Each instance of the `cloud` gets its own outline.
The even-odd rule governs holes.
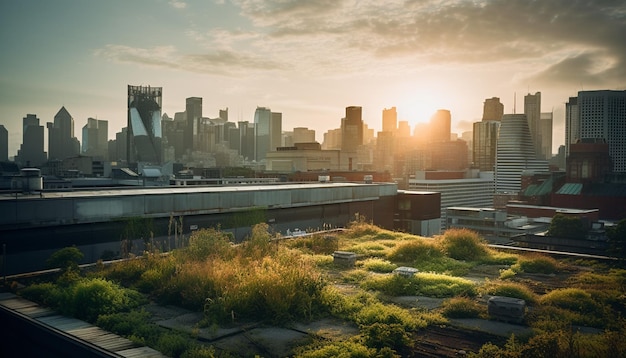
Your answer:
[[[187,5],[184,1],[176,0],[170,0],[169,3],[171,6],[177,9],[184,9],[188,6]]]
[[[270,71],[282,68],[283,64],[240,52],[226,51],[217,51],[200,54],[183,54],[176,48],[172,46],[161,46],[150,48],[137,48],[119,45],[108,45],[103,48],[95,51],[95,56],[106,58],[114,62],[138,64],[153,67],[166,67],[172,69],[185,70],[190,72],[205,73],[220,75],[235,75],[256,70]]]
[[[244,25],[234,28],[216,27],[210,22],[202,29],[187,30],[187,34],[205,49],[195,54],[172,55],[176,60],[164,58],[151,59],[115,45],[102,50],[106,53],[115,52],[117,60],[172,67],[195,72],[238,74],[245,71],[285,70],[317,76],[381,76],[401,69],[408,72],[439,66],[480,66],[487,68],[496,64],[507,64],[511,69],[511,78],[521,77],[514,72],[525,73],[523,81],[569,83],[573,81],[600,82],[607,80],[626,82],[626,42],[622,39],[626,30],[626,4],[609,0],[588,1],[574,0],[531,1],[527,0],[394,0],[382,2],[375,0],[352,1],[348,0],[234,0],[232,4],[237,7]]]

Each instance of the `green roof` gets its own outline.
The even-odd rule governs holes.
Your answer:
[[[555,193],[557,194],[572,195],[580,195],[582,191],[583,185],[584,184],[578,183],[566,183]]]

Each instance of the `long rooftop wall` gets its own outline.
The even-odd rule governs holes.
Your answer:
[[[15,195],[0,196],[0,229],[101,222],[130,217],[165,217],[183,215],[196,215],[236,211],[260,207],[271,209],[331,204],[346,202],[376,200],[382,197],[389,197],[397,195],[397,185],[392,183],[361,184],[355,183],[315,183],[311,184],[289,184],[216,187],[175,187],[63,192],[47,192],[42,195]]]

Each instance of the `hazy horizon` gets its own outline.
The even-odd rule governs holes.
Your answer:
[[[583,2],[564,0],[533,2],[521,0],[476,1],[355,1],[333,0],[303,1],[124,1],[90,2],[67,0],[48,2],[26,0],[0,3],[0,37],[4,52],[0,59],[0,104],[4,111],[0,121],[9,131],[9,155],[14,156],[22,141],[22,117],[35,113],[44,127],[64,105],[75,120],[75,136],[82,140],[80,130],[90,117],[109,121],[109,138],[126,125],[126,85],[163,86],[163,113],[184,112],[186,97],[203,97],[203,116],[217,118],[219,109],[229,108],[229,121],[253,120],[255,107],[263,106],[283,114],[283,128],[306,127],[314,129],[319,142],[326,130],[338,128],[347,106],[362,106],[364,123],[379,132],[384,108],[397,107],[399,120],[407,120],[413,129],[416,123],[428,121],[437,108],[451,110],[453,132],[471,131],[471,123],[481,119],[484,99],[499,96],[507,114],[514,112],[514,96],[517,113],[523,113],[523,95],[542,92],[542,112],[554,111],[553,152],[564,142],[564,103],[581,90],[626,89],[626,4],[618,1]]]

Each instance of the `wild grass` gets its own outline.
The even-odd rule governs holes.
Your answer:
[[[485,240],[475,232],[467,229],[450,229],[445,232],[445,234],[437,238],[438,243],[444,253],[448,256],[456,260],[473,261],[477,261],[487,256],[488,252]]]
[[[496,280],[488,280],[478,288],[479,292],[484,295],[512,297],[525,300],[528,305],[532,305],[536,304],[538,299],[537,296],[529,287],[522,283]]]
[[[369,258],[362,261],[357,261],[357,267],[361,267],[369,271],[379,273],[390,273],[399,266],[390,262],[386,260],[378,258]]]
[[[389,275],[367,278],[361,285],[362,289],[378,291],[389,296],[415,295],[441,298],[446,297],[452,297],[458,295],[474,296],[476,294],[475,285],[472,281],[457,277],[433,273],[423,273],[419,272],[411,277],[407,277],[399,275]]]
[[[442,304],[441,309],[443,316],[450,318],[478,318],[487,315],[486,307],[480,304],[473,299],[468,297],[454,297],[445,300]]]

